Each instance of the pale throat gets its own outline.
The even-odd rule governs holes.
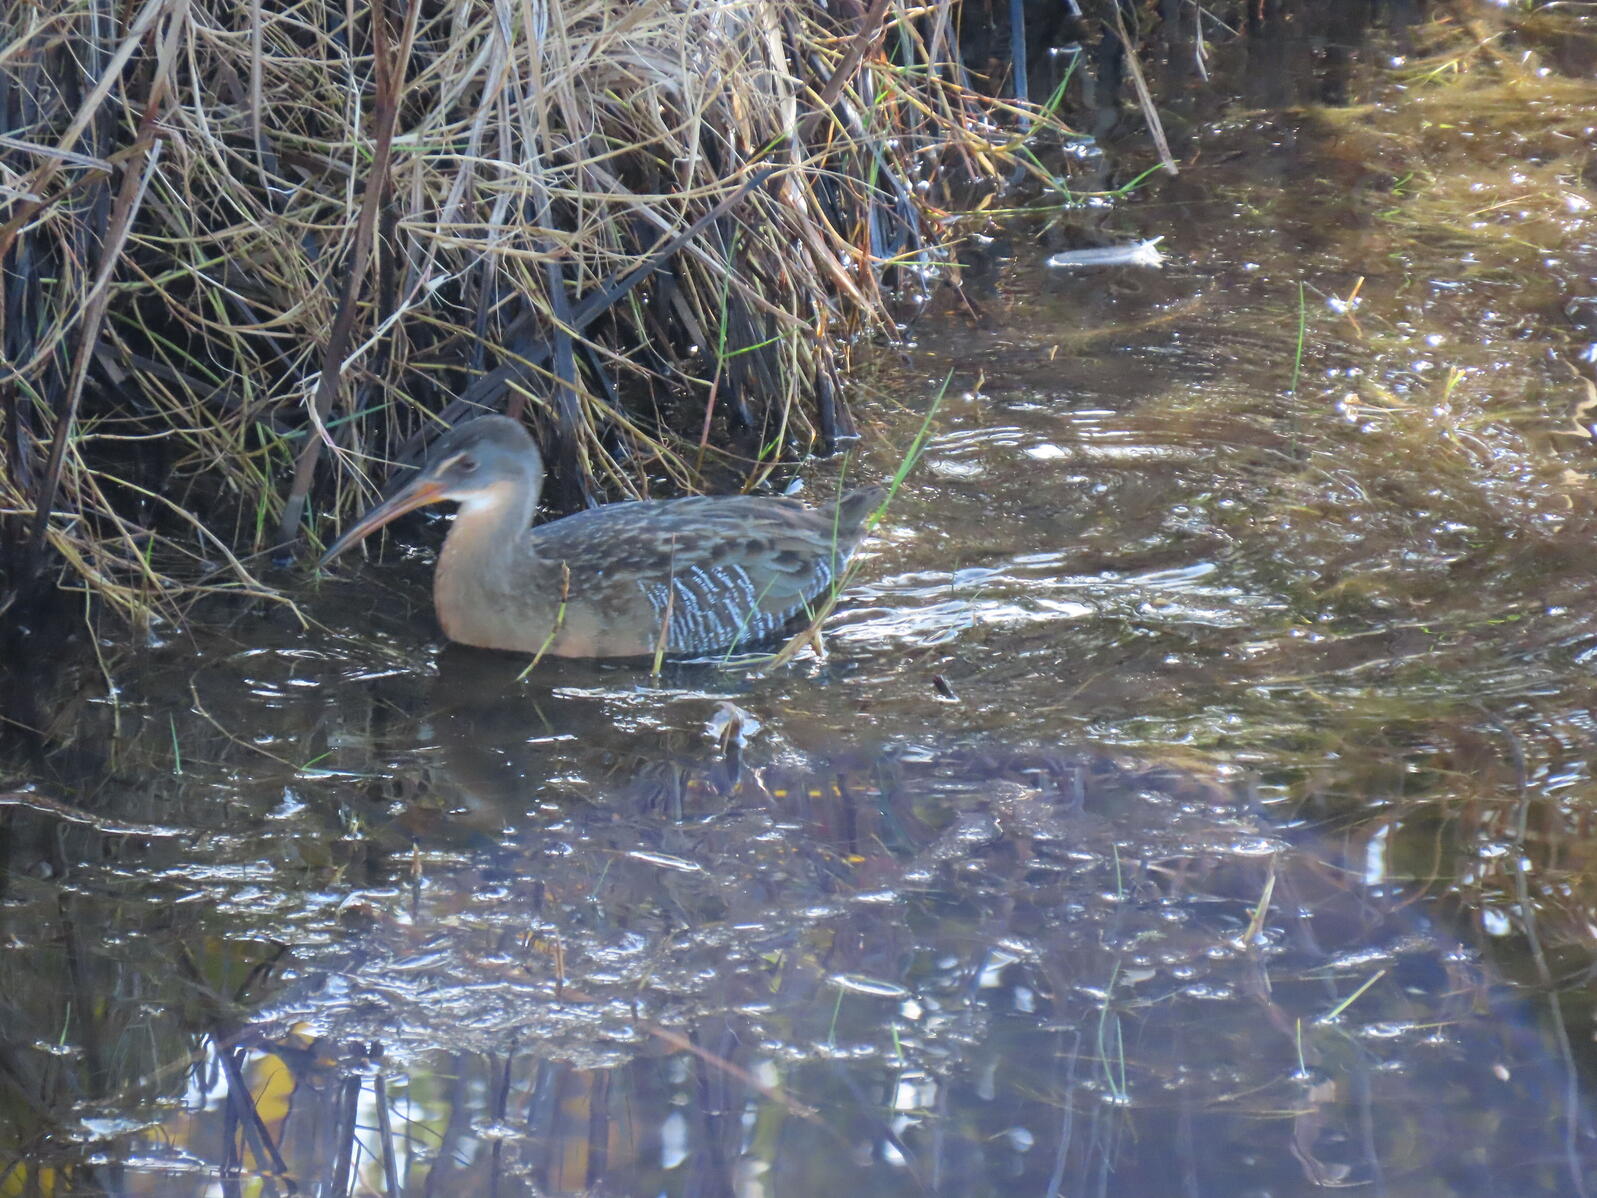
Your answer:
[[[457,587],[484,586],[505,580],[516,563],[524,559],[529,551],[526,533],[531,521],[535,499],[521,480],[503,480],[469,493],[458,500],[459,506],[438,561],[438,582],[453,581]]]
[[[524,480],[505,480],[477,490],[459,500],[459,507],[437,563],[434,581],[434,598],[438,617],[450,639],[491,647],[513,647],[506,638],[512,636],[519,621],[514,597],[525,592],[520,582],[533,557],[527,532],[536,498]]]
[[[526,502],[528,487],[518,481],[504,480],[474,490],[458,499],[457,520],[461,517],[504,521],[521,516],[522,528],[530,522],[532,503]]]

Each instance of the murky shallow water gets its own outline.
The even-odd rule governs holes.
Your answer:
[[[1360,51],[1345,110],[1243,108],[1216,85],[1186,98],[1188,169],[1096,219],[1127,236],[1168,235],[1163,272],[1069,277],[1040,265],[1072,232],[1021,225],[996,285],[918,326],[919,346],[881,376],[858,471],[888,474],[950,370],[934,436],[830,634],[831,654],[763,677],[731,665],[676,665],[655,681],[633,667],[515,661],[436,645],[424,552],[363,570],[305,597],[310,632],[282,612],[252,613],[141,655],[107,646],[113,693],[94,675],[37,703],[48,749],[9,786],[0,961],[0,1192],[212,1192],[601,1193],[1294,1194],[1353,1184],[1392,1194],[1583,1194],[1597,1158],[1590,1107],[1594,688],[1591,448],[1570,416],[1592,372],[1560,313],[1565,298],[1596,293],[1597,249],[1578,139],[1594,97],[1578,27],[1551,39],[1536,27],[1481,45],[1414,30]]]

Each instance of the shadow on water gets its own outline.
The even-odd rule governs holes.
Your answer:
[[[1597,1157],[1592,1111],[1594,653],[1590,437],[1576,410],[1594,376],[1579,304],[1597,273],[1591,216],[1589,22],[1477,12],[1415,26],[1405,5],[1323,6],[1332,24],[1284,21],[1223,50],[1174,21],[1155,59],[1183,172],[1127,203],[1009,230],[1011,261],[976,264],[964,306],[927,318],[903,365],[884,373],[866,470],[886,476],[946,373],[956,376],[922,466],[901,494],[830,634],[834,654],[763,676],[732,663],[675,664],[656,680],[632,666],[521,661],[451,647],[433,655],[424,552],[304,594],[314,630],[256,611],[139,646],[100,641],[92,668],[51,673],[7,698],[29,741],[0,774],[0,1193],[1298,1195],[1349,1185],[1391,1195],[1585,1195]],[[1174,256],[1164,272],[1089,278],[1046,272],[1048,250],[1164,233]],[[1198,60],[1232,84],[1188,85]],[[1359,45],[1369,18],[1394,27]]]

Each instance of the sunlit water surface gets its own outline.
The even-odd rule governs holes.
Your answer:
[[[973,261],[963,301],[945,288],[857,405],[866,435],[848,472],[889,475],[940,392],[925,457],[898,495],[829,634],[829,652],[764,675],[739,662],[627,666],[523,661],[441,646],[429,609],[430,548],[375,563],[295,596],[319,626],[305,630],[283,609],[242,614],[143,650],[107,643],[104,663],[32,704],[45,749],[12,776],[0,910],[0,1193],[1291,1195],[1350,1185],[1389,1195],[1582,1195],[1597,1164],[1591,1108],[1595,624],[1588,331],[1572,299],[1597,294],[1589,52],[1597,26],[1382,31],[1340,58],[1283,32],[1226,50],[1209,85],[1190,80],[1192,43],[1169,48],[1170,129],[1186,168],[1111,206],[1015,224]],[[1171,258],[1163,271],[1050,272],[1044,257],[1074,244],[1160,235]],[[1302,78],[1311,95],[1265,94],[1259,71]],[[830,495],[837,463],[806,473],[807,495]]]

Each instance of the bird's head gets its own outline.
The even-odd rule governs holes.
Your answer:
[[[484,416],[457,426],[440,438],[417,474],[391,496],[374,506],[330,546],[317,565],[326,565],[352,545],[399,516],[425,505],[447,501],[459,503],[464,511],[496,507],[519,500],[528,502],[528,518],[542,484],[543,464],[535,442],[522,425],[504,416]]]

